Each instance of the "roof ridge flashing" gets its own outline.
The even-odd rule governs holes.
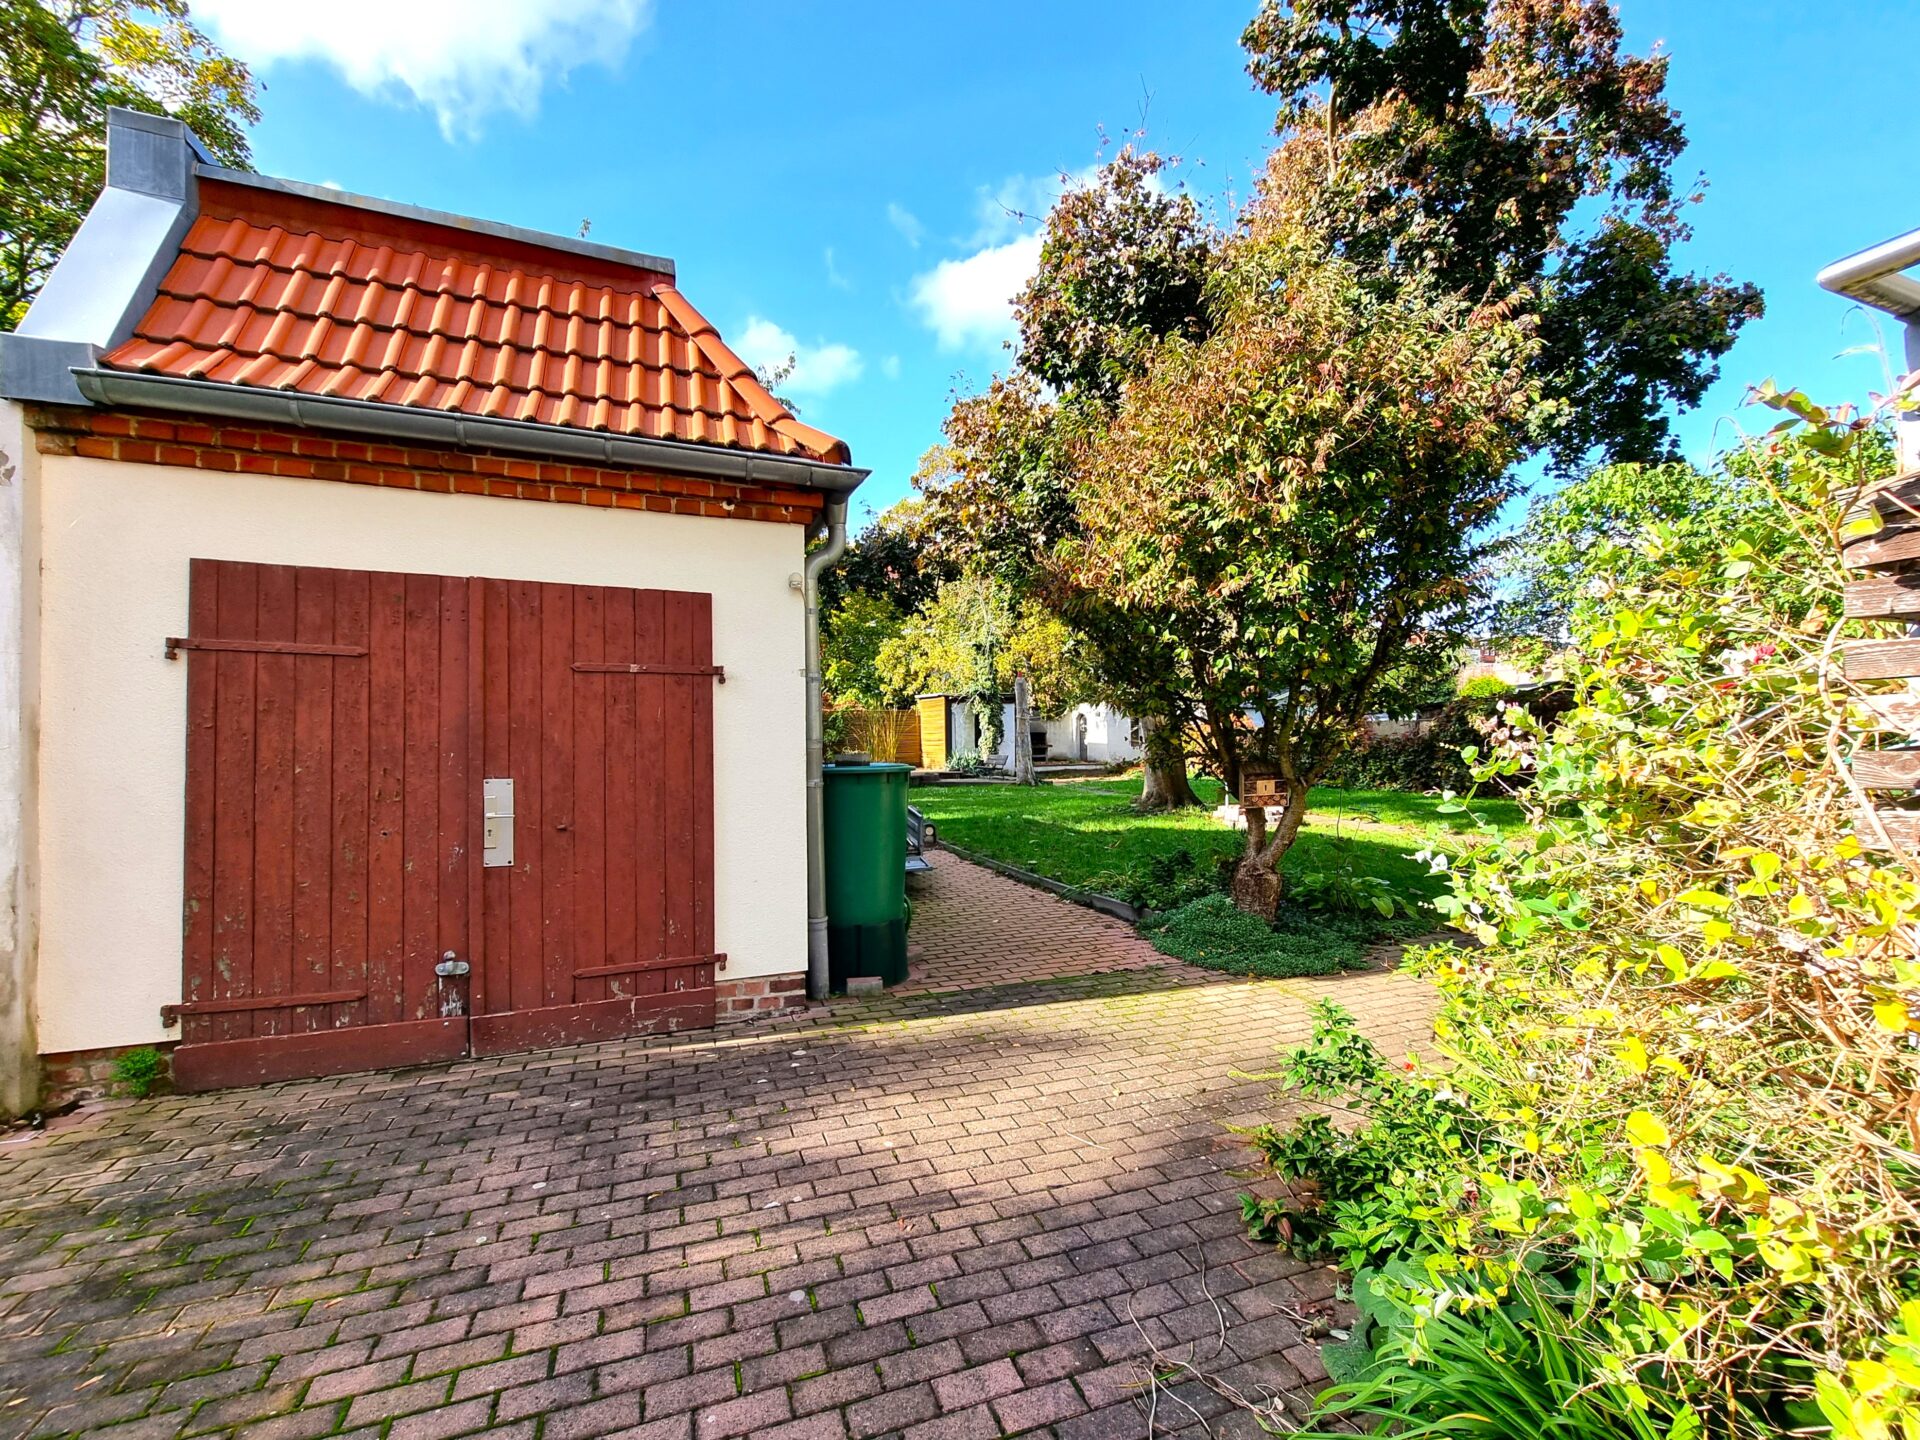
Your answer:
[[[198,177],[275,193],[285,194],[365,212],[444,227],[476,236],[510,241],[664,275],[671,282],[677,271],[671,258],[489,220],[364,195],[335,188],[226,168],[203,162],[195,167]]]

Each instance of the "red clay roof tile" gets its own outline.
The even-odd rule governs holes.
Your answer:
[[[111,368],[776,453],[846,464],[846,444],[794,418],[663,273],[508,241],[490,256],[486,237],[453,228],[202,179],[201,211],[133,337],[103,358]]]

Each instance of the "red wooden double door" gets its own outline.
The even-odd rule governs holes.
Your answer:
[[[194,560],[188,634],[171,642],[189,664],[183,987],[174,1080],[188,1090],[438,1061],[714,1023],[713,821],[711,596],[679,592]]]

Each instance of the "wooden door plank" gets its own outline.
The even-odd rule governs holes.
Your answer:
[[[694,785],[694,686],[711,689],[713,681],[672,675],[664,680],[664,716],[661,743],[663,771],[659,788],[662,813],[660,827],[665,924],[663,936],[652,954],[684,954],[701,950],[695,932],[693,789]],[[692,661],[693,629],[689,595],[676,592],[661,595],[664,660],[682,666]]]
[[[257,657],[255,793],[253,993],[278,995],[292,992],[293,930],[293,782],[297,666],[305,662],[282,652]],[[270,565],[258,567],[258,621],[255,637],[275,643],[296,640],[296,578],[292,566]],[[278,1009],[252,1012],[253,1034],[276,1035],[288,1029],[289,1015]]]
[[[1844,588],[1844,611],[1849,618],[1906,621],[1920,620],[1920,572],[1875,577],[1848,582]]]
[[[542,587],[535,582],[513,581],[509,583],[509,715],[511,774],[515,786],[514,863],[512,870],[512,1009],[519,1011],[560,1002],[546,991],[542,947],[542,867],[541,824],[543,780],[541,625]]]
[[[211,993],[200,998],[226,1000],[252,992],[255,747],[257,658],[247,653],[220,653],[216,660],[218,713],[216,751],[215,923]],[[218,602],[215,629],[222,635],[250,637],[258,624],[258,578],[255,566],[223,561],[218,568]],[[216,1016],[209,1021],[208,1039],[219,1042],[252,1036],[250,1015]]]
[[[575,745],[571,662],[574,652],[574,587],[559,583],[540,586],[541,718],[541,809],[528,823],[540,833],[540,875],[542,899],[542,958],[545,991],[551,1003],[568,1004],[582,998],[576,994],[574,849]]]
[[[1848,680],[1920,677],[1920,638],[1891,640],[1848,642],[1843,649],[1843,672]]]
[[[446,999],[460,995],[466,989],[455,982],[441,983],[432,969],[447,952],[470,961],[468,899],[473,825],[477,823],[468,785],[470,660],[468,654],[469,624],[467,611],[469,584],[464,578],[442,577],[439,582],[438,616],[440,673],[438,682],[439,716],[436,847],[434,870],[438,880],[436,940],[422,959],[431,1014],[441,1014]]]
[[[691,681],[693,704],[691,794],[693,835],[692,866],[693,926],[692,951],[711,955],[715,946],[714,885],[714,830],[716,821],[714,793],[713,745],[715,686]],[[691,658],[697,667],[712,664],[712,596],[706,593],[689,596],[691,603],[692,644]]]
[[[1920,523],[1889,525],[1872,535],[1842,543],[1841,551],[1843,564],[1852,569],[1867,569],[1913,560],[1920,557]]]
[[[406,645],[406,582],[404,576],[379,572],[370,576],[368,803],[368,1023],[398,1023],[407,1018],[403,959],[405,943],[405,719],[407,703]]]
[[[678,736],[674,726],[673,685],[683,683],[663,674],[642,674],[631,682],[636,694],[638,747],[645,764],[636,777],[636,869],[638,922],[634,955],[643,960],[685,949],[674,933],[675,900],[671,890],[669,822],[674,809],[670,786],[678,764]],[[672,660],[668,636],[667,593],[656,590],[637,592],[636,661],[665,665]]]
[[[369,727],[372,665],[367,661],[334,662],[332,737],[330,988],[372,990],[369,968],[369,859],[372,836]],[[347,571],[335,576],[335,635],[365,647],[369,646],[372,579],[365,571]],[[337,1007],[332,1019],[341,1026],[360,1026],[370,1022],[367,1000]]]
[[[482,777],[511,778],[509,598],[507,581],[489,579],[480,581],[484,596],[483,652],[481,661],[483,704],[481,719],[484,759]],[[484,867],[481,930],[485,964],[484,1011],[476,1007],[476,1014],[511,1010],[515,1006],[513,940],[513,919],[516,900],[513,869]]]
[[[485,939],[484,796],[486,715],[484,685],[486,582],[474,577],[467,582],[468,631],[466,688],[468,707],[466,802],[469,818],[467,864],[466,868],[468,953],[465,957],[470,965],[468,998],[469,1014],[484,1013],[487,1007],[488,972]]]
[[[1905,790],[1920,786],[1920,750],[1892,751],[1863,750],[1855,753],[1849,761],[1849,767],[1856,782],[1865,789]]]
[[[603,681],[607,703],[605,712],[606,834],[604,951],[606,964],[626,964],[642,951],[640,888],[644,869],[640,806],[645,787],[641,778],[643,750],[639,712],[655,681],[608,677]],[[630,589],[606,588],[603,592],[607,656],[622,660],[638,659],[638,594]],[[607,997],[632,992],[617,980],[608,982]]]
[[[341,991],[331,983],[332,821],[333,780],[332,739],[334,669],[338,664],[361,665],[360,661],[315,657],[294,661],[292,890],[292,993]],[[315,568],[296,571],[296,639],[310,643],[331,642],[334,633],[336,571]],[[298,1031],[331,1028],[334,1011],[328,1006],[309,1006],[286,1015],[287,1028]]]
[[[217,659],[210,655],[189,656],[187,676],[187,787],[185,812],[182,1000],[191,1001],[213,998],[213,951],[216,922],[215,850],[216,785]],[[190,562],[188,633],[213,633],[218,621],[218,562],[196,558]],[[213,1039],[210,1021],[188,1016],[181,1024],[182,1043],[196,1043]]]
[[[1878,723],[1880,733],[1890,732],[1908,736],[1920,736],[1920,696],[1910,693],[1887,695],[1857,695],[1850,698],[1870,713]]]
[[[574,826],[573,843],[576,997],[582,1003],[610,998],[605,978],[578,978],[581,971],[608,964],[606,912],[607,878],[607,818],[606,709],[609,680],[606,675],[572,673],[573,721]],[[575,591],[572,653],[576,656],[606,655],[606,591],[600,586],[582,586]]]
[[[339,1029],[180,1047],[173,1054],[172,1077],[176,1088],[187,1093],[324,1075],[451,1061],[467,1052],[466,1020],[430,1019],[399,1024]]]
[[[406,578],[404,747],[403,977],[403,1020],[422,1020],[437,1014],[437,987],[432,968],[439,958],[439,786],[442,745],[439,693],[441,674],[440,578],[411,574]]]
[[[472,1052],[477,1056],[505,1054],[623,1038],[637,1034],[673,1032],[712,1025],[715,995],[710,985],[705,990],[690,988],[618,997],[603,1001],[475,1017],[471,1031]]]

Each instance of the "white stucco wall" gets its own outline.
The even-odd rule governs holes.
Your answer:
[[[730,958],[722,982],[806,969],[802,600],[788,581],[803,565],[801,526],[624,511],[47,456],[39,474],[43,576],[40,644],[38,1042],[43,1053],[162,1040],[158,1007],[179,999],[185,772],[185,665],[163,658],[165,636],[186,633],[189,560],[199,558],[698,591],[713,594],[714,655],[728,679],[714,690],[716,946]]]
[[[1140,758],[1141,750],[1131,739],[1132,719],[1108,703],[1080,705],[1046,722],[1050,760],[1067,761],[1079,758],[1078,727],[1083,716],[1086,722],[1086,761],[1090,763],[1110,763],[1129,762]]]
[[[34,775],[29,759],[34,723],[33,704],[38,568],[33,506],[40,460],[20,406],[0,399],[0,1121],[30,1110],[39,1100],[38,1048],[34,1031],[35,950],[32,864]]]

